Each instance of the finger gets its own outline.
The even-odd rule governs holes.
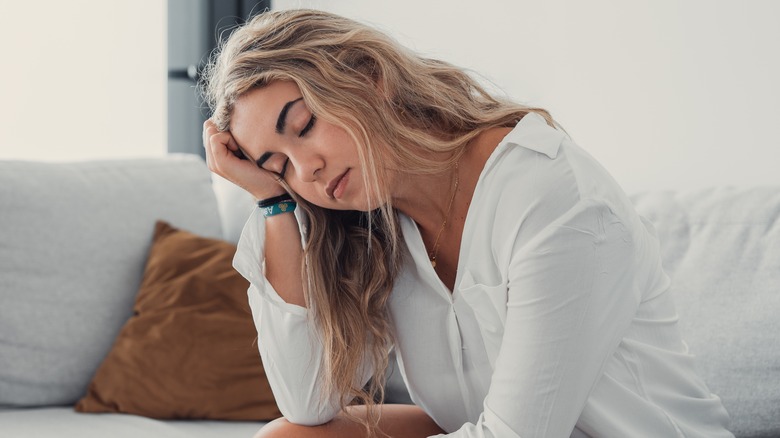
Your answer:
[[[223,177],[227,177],[227,174],[235,174],[240,178],[244,175],[256,174],[258,170],[256,165],[244,157],[230,132],[218,132],[210,136],[209,141],[208,153],[209,159],[209,169]]]
[[[225,144],[228,142],[228,138],[220,133],[210,135],[208,142],[207,153],[211,159],[209,167],[214,171],[221,174],[223,173],[219,169],[229,162],[231,153]]]
[[[211,136],[219,132],[215,124],[209,119],[204,122],[203,129],[202,140],[204,148],[208,149]]]
[[[233,136],[231,134],[226,145],[231,151],[236,152],[241,156],[246,158],[244,159],[249,159],[249,158],[240,147]]]
[[[210,119],[208,119],[204,121],[203,128],[204,132],[210,129],[212,129],[216,131],[220,131],[217,128],[216,124]]]
[[[208,139],[204,139],[204,146],[207,166],[209,170],[214,171],[214,165],[215,159]]]
[[[216,132],[209,137],[209,142],[212,152],[221,156],[226,155],[235,155],[232,153],[238,150],[238,147],[230,132]]]
[[[207,157],[209,152],[210,146],[210,138],[213,133],[210,128],[208,119],[204,124],[202,135],[202,144],[204,148],[207,152]]]
[[[227,148],[226,145],[230,137],[229,133],[220,132],[215,129],[207,128],[204,134],[204,146],[206,150],[207,162],[209,169],[223,176],[221,171],[219,169],[223,166],[224,161],[228,159],[227,155],[233,155]]]

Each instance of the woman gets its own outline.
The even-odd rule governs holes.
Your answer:
[[[257,436],[367,436],[422,437],[444,434],[461,437],[675,436],[727,437],[728,413],[697,375],[677,327],[668,278],[662,270],[658,243],[649,224],[642,221],[618,186],[596,162],[562,133],[547,112],[493,97],[460,70],[444,62],[418,57],[377,31],[344,18],[317,11],[266,12],[232,33],[206,71],[203,90],[214,116],[203,126],[209,169],[243,187],[260,202],[242,233],[233,265],[250,281],[249,295],[265,369],[284,418],[263,427]],[[415,406],[380,405],[388,353],[393,347]]]

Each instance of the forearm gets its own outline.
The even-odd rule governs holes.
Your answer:
[[[304,296],[301,270],[303,253],[299,226],[294,214],[284,213],[265,218],[265,276],[281,298],[288,303],[306,307]]]
[[[273,292],[266,281],[257,286],[251,285],[248,296],[258,337],[257,344],[262,360],[266,376],[273,391],[276,402],[282,413],[289,421],[300,424],[313,425],[325,423],[334,417],[340,408],[337,398],[330,397],[322,401],[322,386],[323,348],[311,326],[308,322],[308,309],[281,302],[272,296]]]
[[[303,424],[319,424],[329,421],[338,411],[340,405],[334,400],[320,404],[321,390],[322,345],[309,321],[308,309],[302,306],[300,259],[302,253],[299,225],[294,214],[285,213],[264,218],[260,209],[256,208],[252,213],[239,241],[234,266],[250,283],[248,299],[258,336],[257,346],[262,357],[265,372],[280,410],[288,420]],[[296,292],[300,306],[296,304]]]

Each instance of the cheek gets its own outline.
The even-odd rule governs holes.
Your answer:
[[[348,161],[351,165],[355,165],[359,162],[357,145],[353,139],[346,130],[336,126],[331,125],[323,128],[322,135],[322,139],[325,146],[323,153],[327,153],[340,161]]]
[[[320,204],[322,200],[318,198],[315,188],[310,184],[301,183],[300,181],[292,181],[288,180],[288,184],[293,191],[298,195],[307,201],[316,205]]]
[[[323,189],[314,184],[302,182],[293,178],[287,180],[287,182],[290,188],[299,196],[310,203],[323,208],[333,208],[333,206],[329,204],[328,199]]]

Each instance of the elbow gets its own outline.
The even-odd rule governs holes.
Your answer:
[[[330,422],[338,413],[338,409],[331,406],[320,406],[316,403],[302,403],[295,406],[279,406],[281,413],[288,422],[296,425],[305,426],[318,426]]]
[[[328,416],[314,415],[309,412],[289,412],[287,413],[283,413],[284,418],[290,423],[295,425],[311,427],[325,424],[331,421],[336,415]]]
[[[303,426],[310,427],[319,426],[327,423],[329,421],[322,422],[317,418],[310,416],[299,416],[301,417],[295,416],[296,417],[290,416],[283,417],[291,424],[299,426]]]

